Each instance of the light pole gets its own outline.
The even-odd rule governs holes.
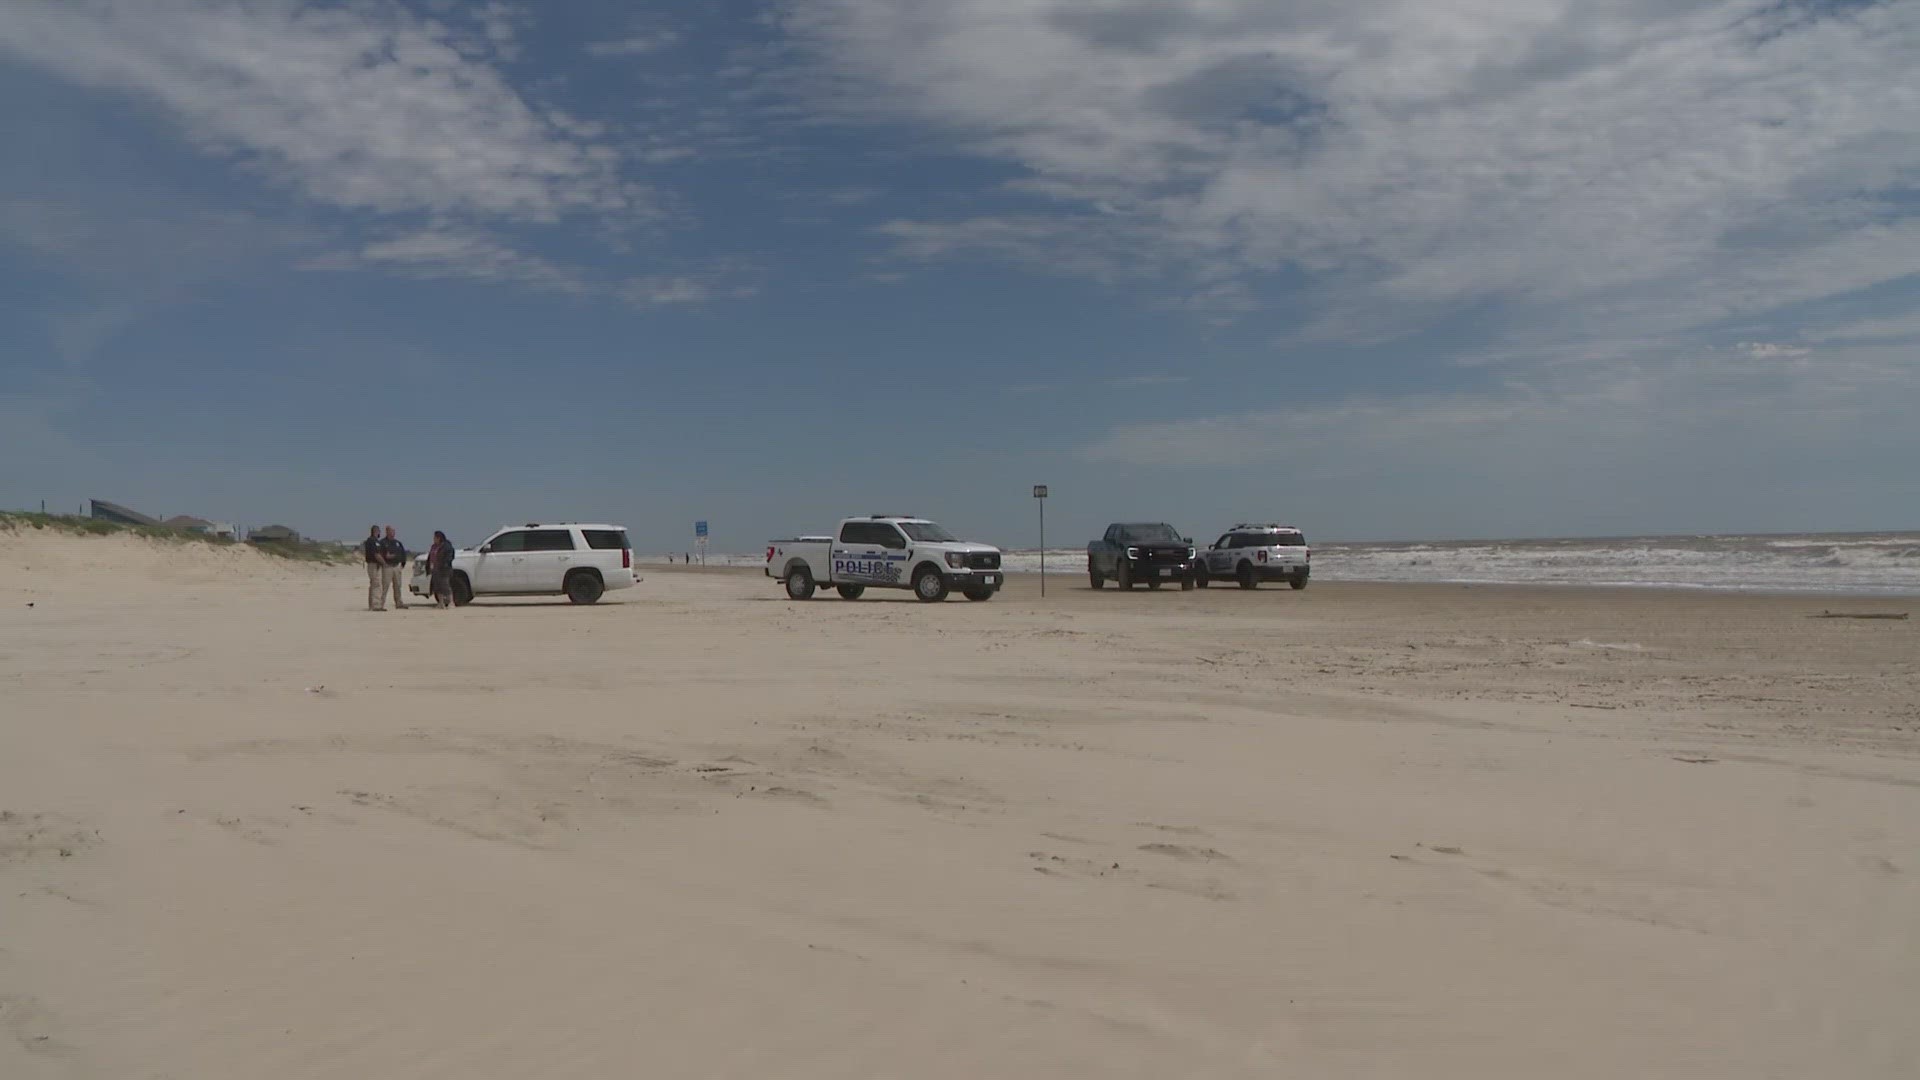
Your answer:
[[[1032,491],[1033,497],[1036,501],[1039,509],[1040,563],[1041,596],[1045,598],[1046,572],[1046,555],[1044,521],[1044,513],[1045,501],[1048,497],[1049,490],[1047,485],[1034,485]]]

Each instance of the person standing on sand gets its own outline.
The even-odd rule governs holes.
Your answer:
[[[390,583],[395,606],[400,611],[407,608],[404,598],[402,578],[407,558],[407,551],[397,536],[393,526],[387,525],[384,538],[380,542],[380,551],[382,562],[382,575],[385,582]],[[383,588],[382,603],[385,598]]]
[[[455,550],[443,531],[436,530],[428,555],[428,567],[430,574],[430,591],[436,604],[443,609],[452,607],[451,571]]]
[[[385,579],[380,526],[374,524],[362,546],[368,581],[367,607],[371,611],[384,610]]]

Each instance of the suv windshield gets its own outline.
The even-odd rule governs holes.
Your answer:
[[[1121,528],[1120,535],[1121,541],[1133,543],[1183,543],[1182,537],[1169,525],[1168,524],[1126,525]]]
[[[899,522],[899,526],[913,541],[931,543],[940,543],[957,542],[957,537],[939,525],[931,522]]]

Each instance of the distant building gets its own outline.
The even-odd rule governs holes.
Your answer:
[[[231,524],[212,522],[190,515],[176,515],[165,520],[163,524],[168,528],[200,535],[232,540],[236,535],[236,527]]]
[[[124,525],[154,527],[162,527],[162,523],[157,519],[111,502],[95,499],[90,501],[90,515],[92,519]]]
[[[288,527],[281,525],[270,525],[250,530],[247,536],[247,542],[255,544],[284,543],[298,543],[301,539],[300,534]]]

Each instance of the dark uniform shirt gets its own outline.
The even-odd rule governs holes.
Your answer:
[[[407,553],[401,541],[396,538],[384,538],[379,543],[379,550],[384,561],[390,565],[398,566],[404,564]]]
[[[371,537],[364,541],[362,545],[365,562],[369,564],[379,564],[381,560],[381,553],[384,542],[378,538]]]

